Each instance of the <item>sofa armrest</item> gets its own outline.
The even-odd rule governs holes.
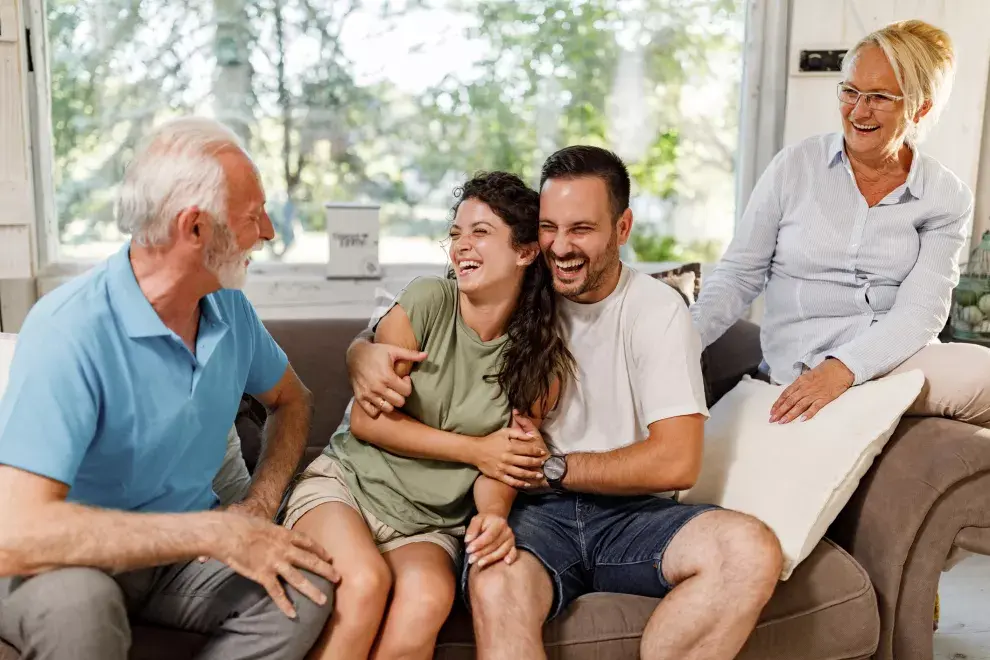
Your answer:
[[[984,555],[990,555],[990,528],[966,527],[960,531],[955,540],[954,545],[963,550],[977,554]]]
[[[876,659],[909,658],[923,660],[932,658],[932,618],[939,577],[957,536],[964,528],[990,529],[990,432],[975,426],[940,418],[905,418],[830,530],[828,536],[849,551],[870,575],[877,594],[881,621],[881,637]]]

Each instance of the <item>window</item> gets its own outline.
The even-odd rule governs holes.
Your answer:
[[[440,263],[452,188],[478,169],[510,169],[536,185],[542,160],[558,147],[581,142],[609,146],[626,159],[634,180],[636,234],[630,248],[640,260],[717,259],[731,237],[734,218],[734,162],[737,140],[745,2],[739,0],[346,0],[47,0],[55,208],[59,259],[98,260],[116,249],[122,240],[111,218],[114,187],[137,139],[158,120],[186,113],[208,114],[226,122],[246,139],[263,175],[278,238],[259,258],[292,262],[326,262],[323,204],[332,201],[380,203],[381,258],[384,263]]]

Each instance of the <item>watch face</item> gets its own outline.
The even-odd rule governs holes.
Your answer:
[[[546,460],[543,468],[544,474],[548,481],[553,481],[561,479],[564,475],[566,468],[565,460],[559,456],[552,456]]]

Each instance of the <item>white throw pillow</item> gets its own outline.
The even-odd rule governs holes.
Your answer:
[[[2,397],[9,379],[9,371],[17,338],[17,334],[4,333],[0,333],[0,397]]]
[[[882,378],[850,389],[807,422],[796,421],[785,425],[768,423],[770,408],[785,388],[746,378],[713,407],[705,427],[705,446],[701,474],[694,487],[681,493],[680,501],[687,503],[710,503],[752,515],[769,526],[780,540],[785,562],[780,579],[787,580],[796,566],[810,554],[857,488],[859,482],[895,430],[904,412],[919,395],[925,380],[921,371],[916,370]]]

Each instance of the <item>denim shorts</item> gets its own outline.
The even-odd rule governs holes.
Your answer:
[[[538,495],[520,494],[508,519],[515,536],[517,549],[533,554],[546,568],[553,584],[554,596],[548,620],[558,616],[574,599],[588,592],[611,592],[662,598],[674,587],[664,579],[661,568],[663,556],[672,539],[687,523],[700,514],[719,507],[711,505],[686,505],[669,498],[652,496],[620,497],[566,493],[550,493]],[[461,575],[462,592],[467,602],[469,565],[463,560]]]

